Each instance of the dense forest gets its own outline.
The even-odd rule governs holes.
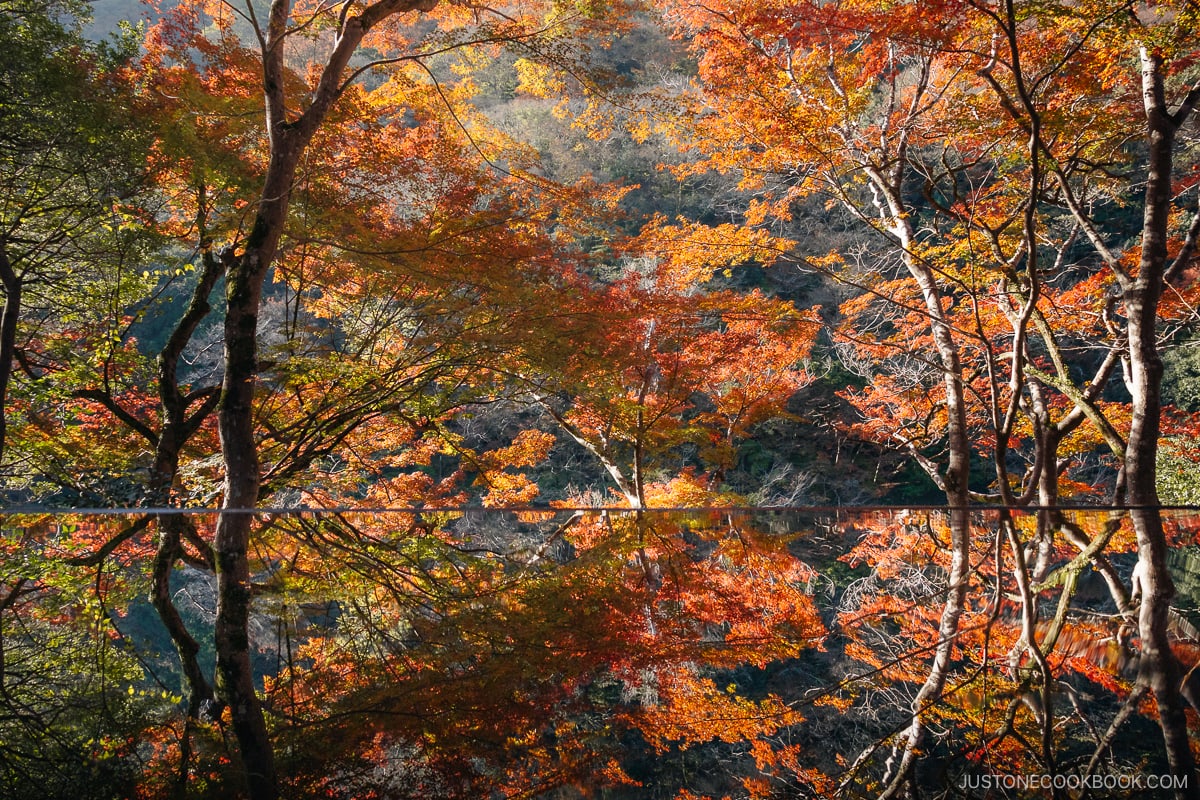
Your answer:
[[[1200,504],[1200,114],[1200,11],[1193,0],[765,0],[533,0],[492,6],[459,0],[0,0],[0,797],[22,798],[663,798],[1200,797],[1200,517],[1184,508]]]

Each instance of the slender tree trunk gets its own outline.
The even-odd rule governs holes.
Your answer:
[[[1170,648],[1167,626],[1174,586],[1167,567],[1167,543],[1158,506],[1156,462],[1160,428],[1162,363],[1157,350],[1157,314],[1167,262],[1167,239],[1171,194],[1173,145],[1179,122],[1170,114],[1165,101],[1161,59],[1143,48],[1141,52],[1143,92],[1146,110],[1149,157],[1139,273],[1124,286],[1133,419],[1126,447],[1125,468],[1127,490],[1138,547],[1138,561],[1135,571],[1135,593],[1141,597],[1138,619],[1142,652],[1138,681],[1148,684],[1154,693],[1171,773],[1186,782],[1186,788],[1176,789],[1176,798],[1200,798],[1200,790],[1187,731],[1184,703],[1180,690],[1182,676],[1179,663]]]
[[[1173,164],[1173,149],[1176,127],[1165,105],[1160,60],[1143,50],[1142,59],[1149,156],[1139,273],[1124,286],[1125,311],[1128,322],[1129,389],[1132,397],[1132,422],[1126,445],[1127,495],[1132,505],[1158,506],[1156,464],[1157,444],[1160,431],[1162,362],[1157,349],[1157,317],[1167,259],[1167,245]]]
[[[3,309],[0,313],[0,464],[2,464],[6,441],[7,425],[7,395],[12,373],[16,349],[17,325],[21,309],[23,281],[13,268],[9,259],[6,245],[0,241],[0,283],[3,287],[5,294]]]
[[[274,800],[278,794],[273,752],[253,678],[248,631],[251,597],[248,548],[259,491],[260,475],[253,416],[254,381],[257,374],[256,332],[262,285],[280,235],[298,149],[289,148],[271,158],[263,200],[245,252],[228,276],[225,330],[225,372],[218,412],[219,430],[225,473],[223,511],[219,516],[214,541],[218,599],[214,636],[217,654],[218,686],[222,700],[228,705],[253,800]]]
[[[188,522],[177,514],[166,514],[156,516],[159,539],[153,566],[151,600],[171,638],[179,658],[187,689],[187,712],[189,717],[197,719],[214,699],[213,691],[200,666],[198,658],[200,647],[191,634],[174,604],[170,587],[170,578],[182,546],[180,527]]]
[[[331,88],[321,114],[314,113],[315,105],[297,123],[288,123],[284,93],[285,71],[283,53],[290,7],[290,0],[273,0],[263,56],[263,79],[270,154],[256,216],[242,254],[231,264],[226,277],[227,310],[224,325],[224,375],[218,408],[218,427],[225,471],[223,506],[214,535],[214,556],[217,578],[217,608],[213,634],[217,657],[217,683],[220,699],[229,706],[252,800],[276,800],[278,789],[273,750],[254,683],[248,629],[252,595],[248,551],[259,493],[260,473],[253,414],[254,385],[257,374],[257,324],[263,284],[274,259],[285,222],[297,165],[315,129],[332,103],[337,89]]]
[[[891,229],[902,247],[905,265],[921,291],[943,377],[943,399],[947,414],[948,461],[941,485],[950,506],[949,519],[951,560],[947,578],[946,597],[938,630],[938,638],[929,672],[912,705],[912,720],[904,735],[904,745],[897,761],[894,753],[888,765],[887,785],[879,800],[895,798],[909,777],[926,736],[925,718],[929,708],[939,701],[948,676],[950,659],[963,611],[968,587],[970,541],[969,492],[970,442],[967,425],[965,394],[959,349],[942,306],[943,296],[932,269],[915,254],[915,235],[909,215],[901,200],[901,184],[906,150],[901,146],[896,170],[888,181],[878,172],[869,172],[890,216]]]

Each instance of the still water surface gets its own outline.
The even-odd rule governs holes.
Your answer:
[[[843,510],[311,512],[261,514],[254,544],[254,610],[248,640],[282,774],[295,797],[577,797],[586,792],[609,798],[877,797],[890,782],[915,718],[924,733],[904,787],[928,796],[1125,796],[1168,771],[1155,703],[1138,695],[1141,656],[1134,531],[1126,513],[1109,511],[1013,512],[979,509],[961,517],[969,527],[970,565],[963,609],[945,638],[952,514],[938,509]],[[89,772],[153,797],[174,779],[194,796],[236,784],[237,758],[219,717],[184,723],[189,686],[163,610],[149,602],[166,519],[148,515],[7,515],[0,633],[4,646],[0,769],[9,787],[40,773],[36,752],[67,776]],[[200,646],[194,664],[212,681],[215,583],[205,552],[215,518],[188,514],[168,593],[181,625]],[[1191,512],[1163,511],[1175,589],[1168,630],[1183,676],[1200,662],[1200,518]],[[940,686],[918,703],[944,640],[951,643]]]

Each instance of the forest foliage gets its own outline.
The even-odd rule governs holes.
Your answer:
[[[1088,779],[1145,770],[1172,778],[1174,797],[1200,797],[1200,645],[1193,518],[1159,511],[1200,497],[1195,352],[1200,201],[1194,111],[1200,97],[1195,4],[952,0],[937,3],[552,0],[497,6],[442,0],[189,0],[146,7],[139,22],[117,1],[0,0],[0,486],[7,509],[0,538],[0,793],[14,797],[608,797],[949,796],[972,770]],[[887,504],[940,505],[936,511],[775,516],[760,510]]]

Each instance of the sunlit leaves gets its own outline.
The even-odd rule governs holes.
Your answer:
[[[375,530],[390,526],[397,535],[373,540],[374,568],[310,577],[309,591],[328,580],[344,598],[335,631],[312,637],[296,650],[308,667],[270,679],[271,702],[295,720],[331,733],[330,746],[309,755],[318,763],[345,765],[371,741],[412,744],[408,758],[474,792],[501,785],[509,791],[549,785],[628,781],[621,743],[628,730],[662,751],[755,741],[756,763],[782,765],[797,755],[777,746],[776,733],[801,722],[801,715],[777,697],[749,699],[717,670],[790,658],[820,645],[825,632],[810,598],[812,571],[788,553],[786,543],[750,531],[726,532],[716,518],[691,520],[585,517],[565,528],[582,549],[561,564],[541,564],[470,548],[470,540],[444,529],[433,539],[420,525],[403,531],[404,517],[389,515],[370,521]],[[352,528],[329,524],[319,536],[331,545],[368,534],[365,516],[346,517]],[[352,728],[341,724],[338,709],[356,716]]]

